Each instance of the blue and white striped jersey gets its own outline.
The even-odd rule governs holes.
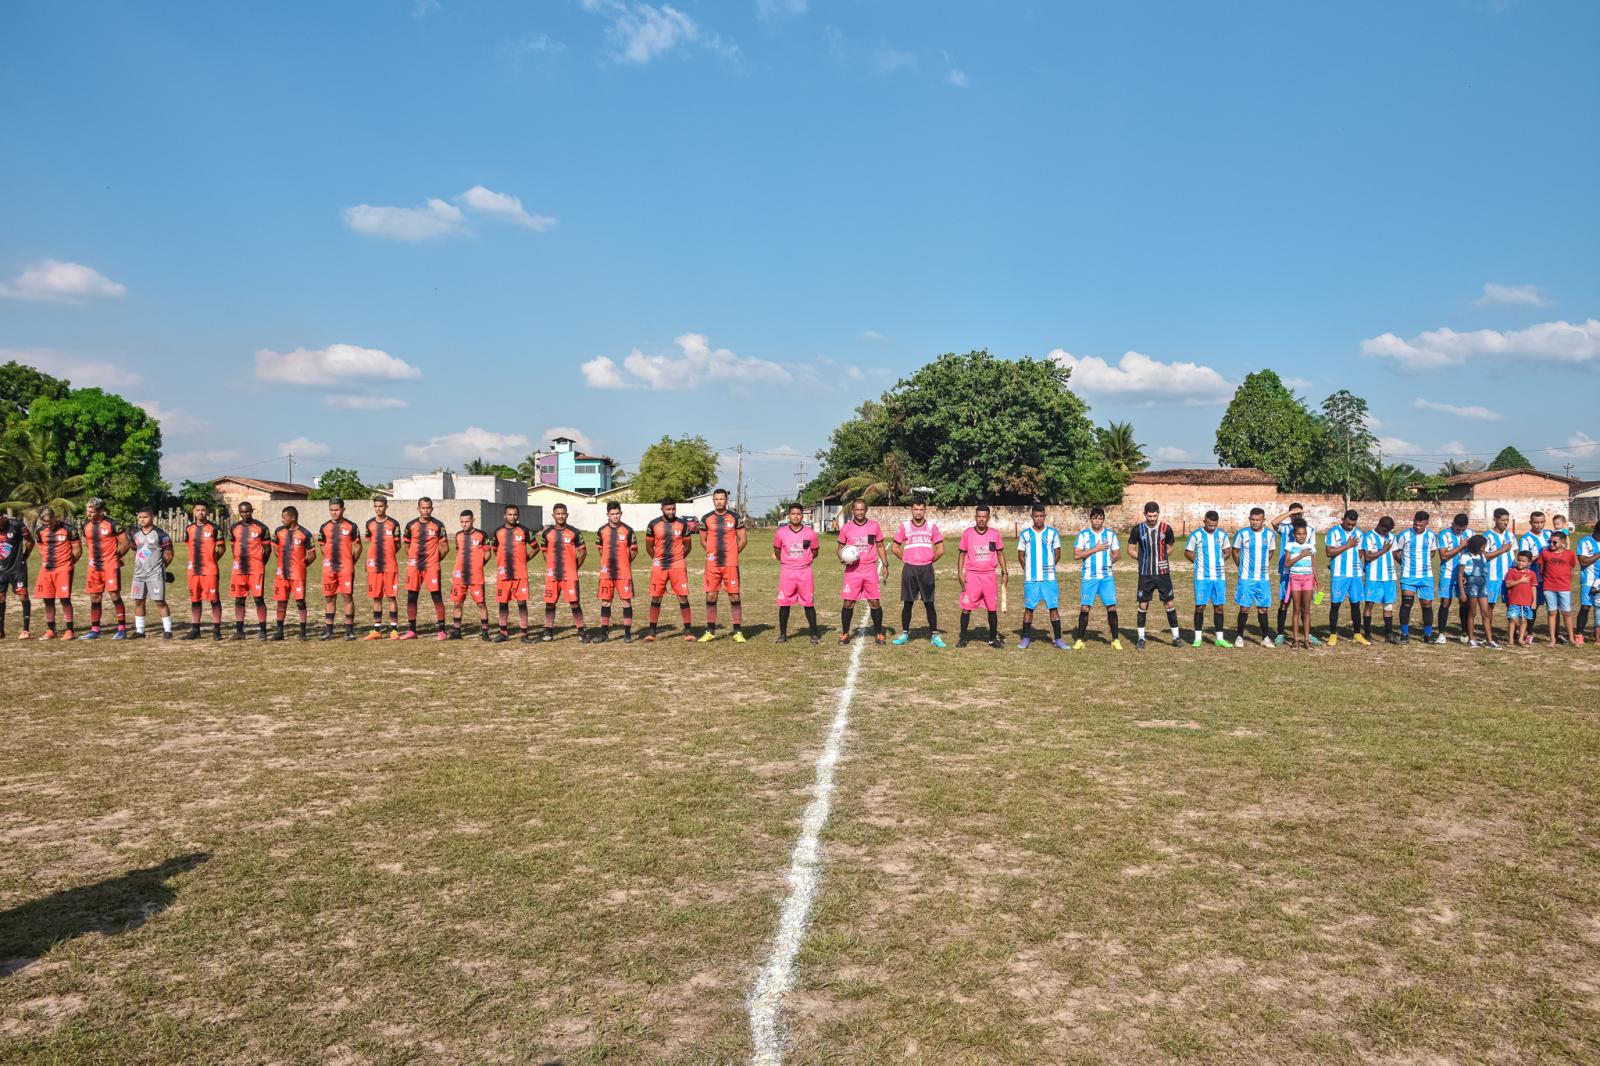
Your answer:
[[[1277,567],[1280,572],[1285,572],[1287,567],[1286,558],[1288,545],[1294,540],[1294,533],[1292,520],[1280,524],[1277,528],[1277,535],[1276,539],[1278,550]],[[1314,542],[1317,534],[1316,528],[1307,521],[1308,540]]]
[[[1186,551],[1194,553],[1194,580],[1199,581],[1211,581],[1226,578],[1226,554],[1230,544],[1228,534],[1219,527],[1209,532],[1202,527],[1191,532],[1186,543]]]
[[[1121,543],[1115,530],[1106,525],[1097,533],[1091,528],[1085,528],[1078,533],[1075,542],[1075,549],[1081,551],[1107,544],[1111,546],[1109,550],[1097,552],[1081,560],[1081,577],[1085,580],[1094,580],[1110,576],[1112,572],[1111,555],[1121,549]]]
[[[1330,575],[1336,578],[1357,578],[1363,575],[1364,569],[1360,564],[1359,547],[1363,533],[1358,526],[1346,531],[1341,523],[1330,528],[1326,536],[1326,544],[1329,549],[1338,548],[1350,541],[1355,542],[1355,546],[1336,557],[1330,559]]]
[[[1393,548],[1395,539],[1393,534],[1385,535],[1372,530],[1363,535],[1361,550],[1365,552],[1376,552],[1383,548],[1383,554],[1365,563],[1364,579],[1369,582],[1386,582],[1395,580]]]
[[[1540,554],[1549,545],[1551,530],[1547,529],[1538,533],[1526,532],[1519,537],[1517,551],[1529,551],[1536,565]]]
[[[1469,527],[1458,533],[1447,527],[1438,534],[1438,546],[1441,551],[1440,574],[1440,584],[1447,589],[1453,589],[1456,583],[1459,563],[1466,555],[1464,549],[1448,559],[1443,559],[1442,552],[1463,546],[1475,534]]]
[[[1430,527],[1418,533],[1414,528],[1408,527],[1394,536],[1396,547],[1403,552],[1401,577],[1407,579],[1427,579],[1433,577],[1432,556],[1437,547],[1436,535]]]
[[[1059,534],[1053,526],[1047,526],[1042,530],[1035,529],[1031,524],[1018,533],[1018,545],[1024,554],[1024,581],[1052,581],[1056,580],[1056,552],[1061,543]]]
[[[1515,561],[1515,551],[1509,551],[1488,560],[1488,580],[1492,582],[1502,582]],[[1486,541],[1485,552],[1486,556],[1513,542],[1513,534],[1508,530],[1502,533],[1490,527],[1484,534]]]
[[[1580,588],[1593,588],[1600,579],[1600,558],[1596,562],[1582,568]],[[1600,542],[1592,535],[1587,535],[1579,539],[1576,550],[1578,556],[1600,555]]]
[[[1276,544],[1276,537],[1272,530],[1265,527],[1258,531],[1246,526],[1234,535],[1233,547],[1239,552],[1239,581],[1268,579],[1272,554]]]

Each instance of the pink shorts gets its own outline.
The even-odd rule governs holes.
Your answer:
[[[799,605],[806,607],[814,607],[814,579],[812,570],[808,567],[803,569],[781,569],[776,604],[781,607]]]
[[[880,587],[876,562],[870,568],[859,572],[847,571],[843,579],[842,600],[847,601],[880,599]]]
[[[1290,572],[1289,577],[1289,592],[1306,591],[1312,591],[1315,587],[1315,573],[1302,574]]]
[[[988,611],[998,611],[998,584],[997,573],[993,571],[981,572],[966,571],[965,583],[960,596],[960,610],[967,611],[981,609]]]

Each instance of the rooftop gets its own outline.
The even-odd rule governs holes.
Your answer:
[[[1445,479],[1445,484],[1453,486],[1469,486],[1509,476],[1528,475],[1545,478],[1569,484],[1576,484],[1575,480],[1532,468],[1514,468],[1510,469],[1478,471],[1454,475]]]
[[[311,486],[294,483],[272,481],[232,475],[225,475],[213,480],[213,485],[218,485],[224,482],[231,482],[271,494],[278,494],[308,496],[314,490]]]

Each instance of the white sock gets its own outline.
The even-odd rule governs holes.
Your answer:
[[[1140,639],[1144,639],[1146,635],[1146,631],[1144,627],[1137,627],[1137,637]]]
[[[144,616],[140,615],[136,615],[134,619],[136,633],[143,635],[145,631],[146,620]]]
[[[166,616],[161,619],[164,632],[171,632],[173,627],[173,623],[170,616]]]
[[[1180,628],[1175,626],[1171,628],[1172,635],[1175,640],[1180,638]]]

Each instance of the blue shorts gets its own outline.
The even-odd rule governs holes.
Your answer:
[[[1463,599],[1489,599],[1488,581],[1484,580],[1475,581],[1468,581],[1464,593]]]
[[[1098,597],[1102,604],[1108,607],[1116,605],[1116,592],[1114,580],[1111,576],[1097,578],[1085,578],[1082,582],[1080,601],[1081,606],[1091,606]]]
[[[1458,573],[1454,571],[1448,572],[1441,570],[1436,598],[1441,599],[1454,599],[1459,593],[1459,580]]]
[[[1241,607],[1255,607],[1264,609],[1270,606],[1272,602],[1270,585],[1268,579],[1241,579],[1236,583],[1235,603]]]
[[[1376,581],[1370,580],[1365,582],[1365,602],[1389,605],[1394,603],[1396,598],[1396,587],[1394,581]]]
[[[1195,606],[1213,605],[1222,606],[1226,604],[1226,579],[1202,580],[1197,579],[1194,584],[1195,588]]]
[[[1289,599],[1289,576],[1287,571],[1280,571],[1278,577],[1278,598],[1280,602],[1287,602]]]
[[[1507,616],[1511,619],[1532,619],[1533,615],[1533,608],[1528,606],[1523,606],[1507,605]]]
[[[1400,588],[1402,592],[1410,592],[1423,599],[1430,600],[1435,599],[1435,586],[1432,576],[1421,578],[1403,578],[1400,582]]]
[[[1591,590],[1591,586],[1587,584],[1582,584],[1580,592],[1580,605],[1585,606],[1593,606],[1600,605],[1600,596],[1598,596]]]
[[[1362,577],[1332,577],[1331,582],[1331,602],[1336,603],[1342,603],[1346,602],[1359,603],[1364,601],[1364,582]]]
[[[1491,579],[1487,581],[1487,599],[1491,605],[1504,602],[1503,587],[1503,580],[1497,580]]]
[[[1548,590],[1543,593],[1543,599],[1547,610],[1555,612],[1571,612],[1571,595],[1570,590]]]
[[[1041,581],[1025,581],[1023,592],[1023,608],[1030,610],[1040,605],[1052,611],[1057,609],[1059,590],[1057,582],[1053,580],[1043,580]]]

